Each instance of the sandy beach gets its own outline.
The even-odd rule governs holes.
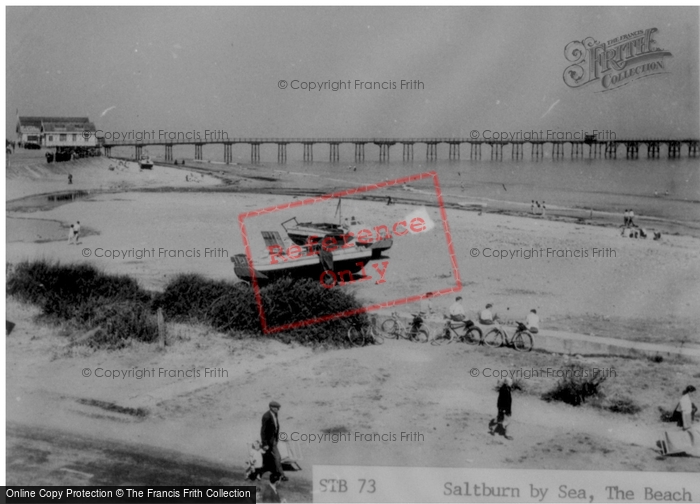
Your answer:
[[[171,324],[172,344],[164,349],[137,343],[122,351],[94,351],[70,344],[72,334],[36,322],[37,309],[8,299],[6,316],[18,325],[7,339],[7,421],[12,424],[62,430],[116,442],[131,442],[209,460],[230,471],[229,484],[241,483],[247,444],[255,436],[268,400],[274,397],[283,404],[279,421],[287,432],[422,432],[425,441],[408,443],[319,443],[302,446],[304,472],[291,474],[290,501],[310,500],[310,466],[316,464],[412,465],[496,468],[700,471],[699,459],[658,457],[654,444],[661,432],[674,426],[660,422],[657,407],[674,408],[683,387],[700,379],[696,362],[657,362],[609,357],[577,357],[458,345],[438,347],[401,341],[348,350],[319,351],[266,339],[240,339],[215,333],[205,328]],[[130,162],[109,171],[118,161],[104,158],[49,165],[17,157],[11,159],[7,177],[7,262],[44,258],[66,262],[89,262],[110,273],[129,274],[148,290],[159,290],[179,273],[192,272],[214,279],[236,280],[229,257],[245,251],[237,221],[240,213],[300,200],[307,196],[382,181],[363,176],[353,183],[277,172],[266,181],[245,165],[225,170],[157,166],[146,173]],[[700,301],[700,239],[680,233],[657,241],[622,238],[618,227],[468,208],[451,205],[445,210],[463,289],[464,304],[472,317],[489,301],[504,320],[523,320],[530,309],[537,308],[544,328],[632,340],[700,345],[698,305]],[[370,226],[395,223],[424,205],[436,228],[398,239],[386,255],[386,282],[361,282],[348,286],[365,303],[372,304],[448,289],[456,285],[444,225],[433,198],[397,187],[366,199],[343,199],[343,216],[354,215]],[[544,402],[538,396],[557,381],[549,377],[526,380],[526,391],[515,393],[513,441],[487,435],[487,423],[495,414],[497,378],[483,376],[484,369],[555,368],[573,360],[617,372],[606,384],[608,394],[630,396],[643,408],[636,416]],[[82,377],[80,369],[225,369],[226,376],[118,380]],[[336,203],[330,201],[249,220],[251,247],[262,250],[259,231],[277,229],[286,215],[330,220]],[[142,419],[79,405],[81,399],[97,399],[148,412]],[[60,205],[18,198],[81,190],[88,194]],[[78,246],[67,244],[67,226],[79,219],[85,232]],[[26,484],[25,473],[8,462],[8,483]],[[454,300],[454,294],[434,299],[435,311],[443,314]],[[70,476],[48,476],[24,461],[49,482],[71,482]],[[386,194],[399,195],[396,205],[386,206]],[[483,370],[477,379],[468,374],[471,367]],[[68,187],[65,173],[73,173],[74,183]]]

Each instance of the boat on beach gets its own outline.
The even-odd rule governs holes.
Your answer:
[[[363,270],[372,258],[372,250],[366,247],[361,247],[354,243],[336,247],[325,246],[319,241],[312,244],[300,244],[292,243],[287,246],[277,231],[263,231],[262,234],[265,241],[266,251],[253,260],[252,268],[245,254],[236,254],[231,259],[234,265],[234,272],[239,279],[251,283],[254,276],[258,283],[266,283],[285,276],[291,276],[297,278],[315,278],[328,285],[333,285],[336,281],[347,282],[352,282],[355,274]]]
[[[320,241],[327,237],[335,238],[338,243],[348,243],[354,241],[360,231],[368,228],[353,216],[349,219],[342,220],[341,204],[343,200],[339,199],[335,214],[338,218],[338,223],[320,222],[298,222],[296,217],[281,223],[290,240],[299,246],[308,245],[315,241]],[[355,241],[357,247],[371,249],[373,258],[379,257],[384,250],[388,250],[393,244],[393,237],[382,235],[368,243],[361,241]]]

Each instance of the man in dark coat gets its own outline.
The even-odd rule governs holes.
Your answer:
[[[278,448],[279,434],[280,430],[278,418],[278,412],[280,408],[280,404],[275,401],[269,402],[269,410],[262,416],[261,437],[261,444],[268,462],[272,466],[270,479],[280,479],[286,482],[288,478],[284,474],[281,462],[281,457]]]
[[[512,384],[512,380],[508,377],[504,379],[504,381],[499,390],[497,405],[498,414],[496,419],[490,422],[490,434],[500,433],[508,440],[514,439],[506,433],[510,420],[512,412],[512,397],[511,392]]]

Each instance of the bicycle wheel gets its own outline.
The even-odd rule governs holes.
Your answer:
[[[514,338],[513,342],[514,348],[518,351],[524,352],[528,352],[532,350],[533,346],[533,340],[531,335],[527,332],[519,332]]]
[[[502,346],[503,342],[503,337],[499,329],[495,328],[490,331],[484,336],[484,343],[491,347],[498,347]]]
[[[355,327],[350,327],[348,330],[348,338],[351,344],[355,346],[362,346],[364,342],[364,338],[360,330]]]
[[[421,328],[416,331],[412,333],[412,338],[411,336],[412,341],[414,341],[422,343],[426,343],[429,341],[430,337],[429,333],[426,329],[422,328]]]
[[[382,332],[386,333],[389,337],[398,338],[398,322],[394,319],[388,319],[382,322],[381,328]]]
[[[481,342],[483,338],[483,334],[481,330],[477,327],[472,327],[467,330],[465,335],[461,336],[460,341],[472,345],[477,345]]]
[[[384,341],[384,337],[378,334],[372,326],[363,328],[363,332],[366,340],[371,340],[375,344],[381,345]]]
[[[451,336],[449,330],[450,329],[444,329],[442,333],[439,334],[436,338],[431,341],[431,345],[438,346],[452,342],[451,341]]]

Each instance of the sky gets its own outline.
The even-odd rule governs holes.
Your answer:
[[[386,7],[201,7],[8,7],[6,11],[6,137],[15,138],[16,115],[88,116],[100,130],[109,134],[137,131],[199,132],[220,130],[233,137],[468,137],[471,131],[502,131],[513,135],[520,131],[613,131],[618,138],[700,138],[699,9],[695,7],[574,7]],[[564,57],[567,44],[590,37],[600,42],[654,27],[656,47],[671,53],[663,59],[664,73],[634,80],[616,89],[605,91],[600,80],[573,89],[564,83],[564,72],[572,63]],[[350,82],[350,89],[295,90],[302,82]],[[395,83],[397,89],[355,89],[355,80],[372,82]],[[400,89],[400,81],[420,81],[419,89]],[[281,80],[288,82],[286,90],[278,87]]]

